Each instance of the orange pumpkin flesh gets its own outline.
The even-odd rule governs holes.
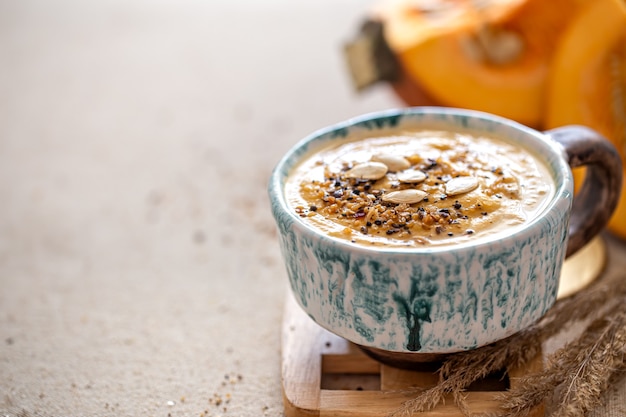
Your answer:
[[[570,124],[583,124],[595,129],[604,135],[614,143],[624,159],[626,155],[626,3],[622,0],[594,0],[572,22],[570,27],[565,31],[555,54],[550,74],[547,93],[548,99],[546,118],[546,126],[550,128]],[[626,183],[622,190],[622,197],[615,212],[608,225],[609,230],[622,238],[626,238]],[[583,175],[580,170],[576,174],[577,184],[582,179]]]
[[[487,0],[485,5],[479,11],[472,0],[384,0],[371,13],[372,17],[383,22],[385,26],[385,38],[395,51],[402,52],[410,49],[427,39],[455,33],[460,30],[467,30],[475,28],[483,23],[488,24],[500,22],[509,18],[526,0]]]
[[[400,59],[407,72],[420,81],[423,88],[437,100],[449,106],[477,109],[506,117],[537,127],[541,119],[542,86],[548,68],[533,57],[521,60],[515,66],[503,68],[484,64],[473,59],[467,59],[457,39],[453,38],[431,39],[412,51],[408,51],[400,55]]]
[[[456,14],[445,10],[434,15],[403,9],[395,3],[395,11],[379,14],[385,25],[385,37],[398,58],[407,78],[418,84],[437,102],[443,105],[481,110],[504,116],[535,127],[540,127],[543,120],[545,83],[558,34],[563,31],[570,18],[586,0],[514,0],[489,3],[485,8],[479,11],[471,7],[472,2],[457,1]],[[509,42],[501,42],[507,37],[518,38],[522,49],[503,59],[490,59],[501,55],[491,53],[511,46]]]

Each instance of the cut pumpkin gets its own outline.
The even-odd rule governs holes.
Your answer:
[[[466,0],[383,0],[371,13],[372,17],[383,22],[385,27],[385,38],[395,51],[400,52],[406,51],[428,39],[456,33],[460,30],[472,30],[481,24],[489,24],[501,22],[509,18],[528,0],[485,0],[480,7],[476,1]]]
[[[437,5],[455,3],[455,7],[451,9],[443,7],[435,13],[395,6],[395,11],[380,15],[385,25],[385,37],[398,59],[406,77],[418,84],[437,102],[442,105],[475,109],[501,115],[535,127],[540,127],[543,120],[545,84],[556,40],[576,11],[589,0],[506,0],[484,2],[481,8],[477,10],[476,2],[434,0],[427,3]]]
[[[626,158],[626,2],[622,0],[594,0],[572,22],[563,35],[555,53],[547,89],[548,101],[546,117],[546,127],[551,128],[571,124],[581,124],[593,128],[608,138],[618,149],[623,159]],[[620,202],[608,225],[609,230],[626,239],[626,185],[623,186]],[[576,182],[580,183],[582,175],[580,170],[576,173]]]

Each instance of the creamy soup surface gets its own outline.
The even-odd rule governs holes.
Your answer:
[[[393,136],[373,137],[347,143],[315,153],[293,170],[286,183],[286,197],[293,210],[307,222],[332,236],[367,245],[402,247],[457,244],[502,232],[533,219],[547,203],[554,192],[554,182],[547,168],[527,151],[494,138],[442,131],[420,131],[416,132],[399,132]]]

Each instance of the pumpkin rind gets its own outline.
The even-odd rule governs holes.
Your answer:
[[[611,140],[621,153],[622,158],[626,158],[626,3],[622,0],[594,0],[573,21],[562,37],[555,54],[549,77],[547,97],[546,127],[551,128],[569,124],[581,124],[593,128]],[[626,184],[622,190],[622,196],[617,208],[608,225],[609,230],[622,238],[626,238]]]

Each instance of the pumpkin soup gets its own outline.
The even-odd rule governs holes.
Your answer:
[[[531,220],[543,208],[554,192],[554,182],[547,168],[528,151],[496,138],[443,131],[403,132],[389,136],[368,138],[347,142],[315,153],[294,169],[288,179],[285,190],[287,199],[293,210],[306,222],[330,235],[360,244],[399,247],[454,244],[493,235]]]

